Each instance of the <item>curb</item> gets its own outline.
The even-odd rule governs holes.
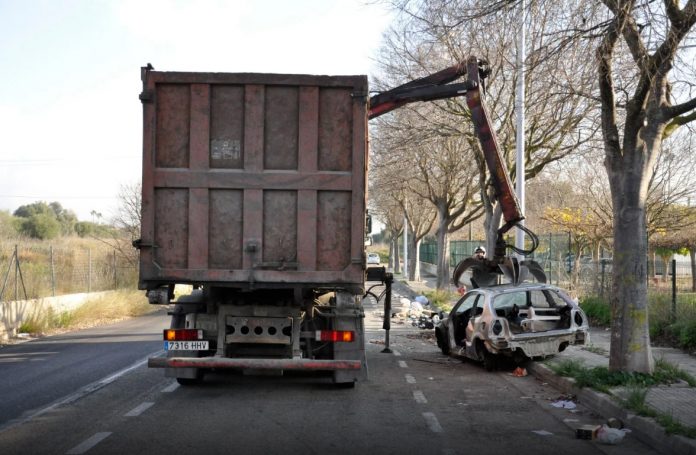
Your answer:
[[[628,426],[636,430],[630,434],[642,442],[663,453],[672,453],[682,455],[696,455],[696,441],[679,435],[668,435],[662,427],[653,419],[636,415],[624,409],[615,402],[609,395],[586,388],[576,387],[574,379],[558,376],[548,366],[535,362],[530,362],[525,368],[538,379],[550,384],[564,393],[576,395],[581,403],[604,418],[618,417]]]

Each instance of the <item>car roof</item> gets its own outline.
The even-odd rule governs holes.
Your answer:
[[[518,284],[508,283],[503,284],[483,287],[472,289],[472,291],[481,291],[498,294],[519,290],[535,290],[546,289],[558,291],[561,290],[557,287],[546,283],[522,283]]]

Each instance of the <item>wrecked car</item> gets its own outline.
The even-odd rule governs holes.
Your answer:
[[[530,358],[542,358],[561,352],[569,345],[581,345],[589,342],[588,318],[578,304],[559,288],[543,283],[524,283],[515,285],[507,284],[473,289],[463,295],[450,312],[436,325],[436,338],[438,346],[444,354],[463,359],[481,360],[488,371],[495,369],[501,356],[509,357],[519,364]]]

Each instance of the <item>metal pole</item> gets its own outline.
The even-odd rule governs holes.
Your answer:
[[[404,230],[403,228],[404,236],[403,234],[404,242],[403,248],[404,250],[404,256],[403,263],[404,261],[403,274],[405,279],[408,280],[408,227],[408,223],[406,215],[404,215]]]
[[[15,295],[15,301],[18,301],[18,282],[19,268],[18,251],[18,247],[19,246],[15,245],[14,255],[15,261],[15,275],[14,279]]]
[[[383,328],[385,331],[385,348],[380,352],[385,353],[391,353],[389,336],[390,332],[391,308],[392,285],[393,281],[393,275],[390,273],[386,273],[385,276],[384,281],[386,289],[385,294],[384,313]]]
[[[91,249],[88,249],[88,292],[91,292],[92,285],[91,281],[92,275],[92,262]]]
[[[672,259],[671,263],[672,267],[672,301],[671,318],[672,322],[676,322],[677,312],[677,300],[676,277],[676,259]]]
[[[51,276],[52,296],[56,297],[55,296],[55,276],[54,259],[54,255],[53,246],[50,246],[50,264]]]
[[[517,114],[516,137],[516,191],[520,207],[521,213],[525,213],[525,158],[525,109],[524,105],[525,97],[525,70],[524,66],[525,60],[525,0],[521,0],[520,5],[520,27],[517,57],[517,79],[516,99],[515,106]],[[515,244],[518,249],[524,249],[525,245],[525,234],[521,229],[517,229]],[[524,219],[519,224],[524,225]]]

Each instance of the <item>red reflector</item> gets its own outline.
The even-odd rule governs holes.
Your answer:
[[[354,342],[354,331],[341,331],[325,330],[323,331],[317,331],[316,335],[316,339],[321,341],[334,342]]]
[[[164,341],[188,341],[203,340],[203,331],[199,329],[165,329],[164,332]]]

